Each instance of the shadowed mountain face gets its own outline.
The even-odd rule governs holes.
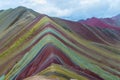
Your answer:
[[[1,75],[0,80],[22,80],[26,78],[28,79],[33,78],[30,76],[45,76],[50,79],[53,80],[68,80],[72,79],[79,80],[120,80],[120,29],[118,24],[116,23],[120,21],[117,17],[101,19],[96,18],[92,18],[85,21],[74,22],[57,18],[50,17],[46,15],[42,14],[40,14],[30,9],[28,9],[24,7],[17,7],[19,8],[5,10],[1,10],[0,13],[0,77]]]

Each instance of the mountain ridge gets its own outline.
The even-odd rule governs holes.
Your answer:
[[[56,79],[63,80],[75,79],[82,80],[116,80],[120,80],[120,57],[120,30],[115,28],[115,29],[109,27],[105,27],[102,25],[93,27],[93,25],[89,25],[85,23],[76,22],[72,21],[65,20],[58,18],[50,17],[46,15],[37,13],[24,7],[18,7],[18,8],[7,11],[1,14],[0,12],[0,17],[4,17],[0,19],[0,30],[1,28],[0,35],[0,75],[0,79],[3,80],[20,80],[35,75],[43,75],[51,79],[58,78]],[[26,9],[28,10],[26,13]],[[14,15],[17,14],[16,16]]]

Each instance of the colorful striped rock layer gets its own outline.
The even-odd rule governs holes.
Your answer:
[[[0,80],[21,80],[30,79],[32,75],[33,76],[45,76],[51,80],[120,80],[120,28],[109,24],[108,26],[107,22],[102,21],[104,20],[94,18],[89,20],[76,22],[50,17],[46,15],[42,14],[40,14],[30,9],[28,9],[24,7],[18,7],[14,9],[4,10],[0,11],[0,77],[1,75]]]

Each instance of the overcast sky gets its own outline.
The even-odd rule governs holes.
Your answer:
[[[111,17],[116,15],[120,13],[120,0],[0,0],[0,9],[3,9],[14,8],[18,6],[24,6],[32,9],[40,13],[43,13],[48,15],[51,16],[57,17],[64,18],[72,20],[76,20],[89,18],[94,17]]]

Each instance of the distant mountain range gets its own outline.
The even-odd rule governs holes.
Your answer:
[[[2,10],[0,12],[0,77],[1,75],[0,80],[22,80],[28,77],[30,77],[36,75],[45,76],[51,80],[55,79],[58,80],[72,80],[70,79],[79,80],[120,80],[120,22],[120,15],[110,18],[95,18],[95,17],[85,20],[76,21],[76,22],[48,16],[44,14],[41,14],[30,9],[21,6],[14,9]]]
[[[120,27],[120,15],[117,15],[117,16],[110,18],[100,18],[100,19],[95,17],[87,19],[88,20],[80,20],[79,22],[92,26],[94,26],[98,27],[99,25],[99,27],[108,28],[113,28]]]

